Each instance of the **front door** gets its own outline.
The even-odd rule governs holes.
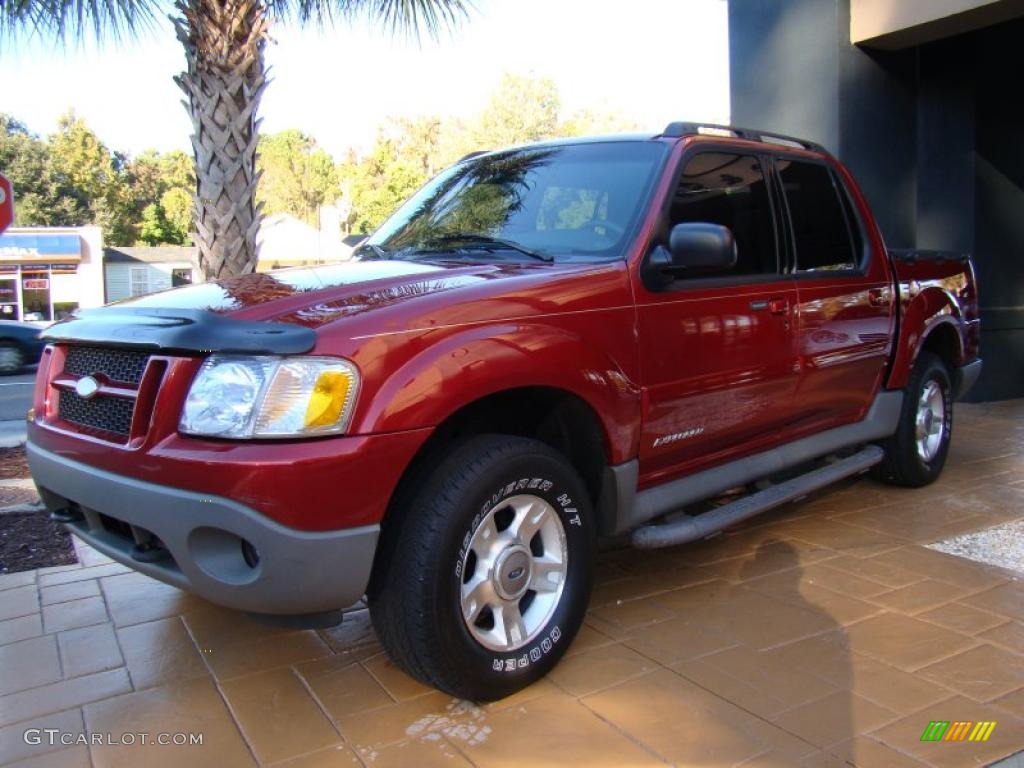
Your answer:
[[[775,211],[764,157],[716,149],[696,148],[682,158],[683,172],[659,231],[663,241],[673,225],[683,222],[709,222],[729,227],[737,242],[737,264],[726,273],[679,275],[669,284],[655,289],[641,284],[637,288],[639,340],[644,391],[644,418],[639,455],[642,486],[654,484],[728,458],[756,452],[774,444],[791,416],[797,377],[794,319],[798,293],[791,278],[781,274]]]

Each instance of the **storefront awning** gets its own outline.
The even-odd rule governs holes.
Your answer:
[[[34,234],[10,233],[0,235],[0,264],[9,264],[13,263],[24,264],[59,262],[79,262],[81,258],[81,239],[78,235],[38,233]]]

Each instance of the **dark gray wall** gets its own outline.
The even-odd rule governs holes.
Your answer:
[[[1024,22],[1020,20],[901,51],[868,51],[849,44],[849,0],[729,0],[732,120],[735,124],[801,136],[823,143],[851,168],[868,198],[887,243],[893,247],[917,247],[969,251],[975,255],[982,301],[984,373],[970,399],[995,399],[1024,396],[1024,108],[1015,88],[1008,87],[1007,73],[1019,71],[1020,46],[1024,39]]]
[[[971,64],[975,87],[976,148],[974,169],[975,185],[975,236],[974,249],[982,307],[982,349],[988,371],[975,395],[989,400],[1024,396],[1024,108],[1016,75],[1021,69],[1024,22],[1019,21],[970,35],[962,52]]]

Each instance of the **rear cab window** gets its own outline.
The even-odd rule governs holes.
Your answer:
[[[833,172],[824,164],[777,157],[775,163],[788,210],[796,262],[796,271],[802,273],[855,271],[861,267],[864,250],[862,233],[846,191],[841,187]]]

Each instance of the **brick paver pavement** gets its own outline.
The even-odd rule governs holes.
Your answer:
[[[553,675],[512,698],[485,707],[453,699],[410,680],[383,657],[363,609],[332,631],[296,631],[264,626],[125,569],[84,547],[78,565],[0,576],[0,763],[37,766],[156,766],[513,765],[658,765],[841,766],[983,765],[1024,748],[1024,589],[1016,573],[934,552],[921,544],[1024,517],[1024,401],[960,407],[949,464],[941,481],[925,490],[894,489],[861,478],[781,509],[708,541],[656,552],[622,550],[602,554],[598,583],[585,628]],[[921,742],[922,733],[931,720],[997,722],[987,742]],[[140,734],[202,733],[203,745],[139,745]],[[79,733],[103,743],[56,745],[30,729],[55,729],[73,743]]]

